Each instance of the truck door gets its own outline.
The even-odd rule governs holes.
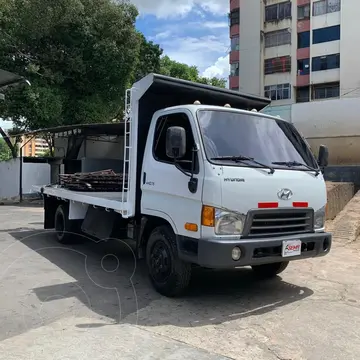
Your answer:
[[[142,188],[141,210],[143,214],[158,216],[169,221],[177,234],[195,238],[200,238],[202,198],[202,188],[203,184],[204,170],[200,151],[196,151],[199,147],[199,138],[193,121],[191,113],[184,112],[169,113],[165,115],[161,115],[151,126],[144,159],[142,177]],[[188,186],[190,178],[181,172],[175,165],[174,160],[166,156],[166,137],[167,129],[172,126],[180,126],[184,128],[186,132],[186,154],[178,163],[184,171],[190,174],[192,165],[192,159],[194,159],[194,177],[198,181],[196,192],[192,193]],[[198,231],[184,229],[186,223],[197,224]]]

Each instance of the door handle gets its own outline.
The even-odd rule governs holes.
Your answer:
[[[146,182],[146,172],[144,172],[143,175],[143,184],[147,183]]]

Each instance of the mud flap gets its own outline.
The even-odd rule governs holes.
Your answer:
[[[104,209],[99,208],[95,208],[91,206],[89,206],[83,222],[81,228],[83,232],[98,239],[105,239],[110,238],[114,228],[115,223],[119,219],[119,215],[116,212],[112,211],[109,212]]]

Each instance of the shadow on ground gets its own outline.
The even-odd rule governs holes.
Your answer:
[[[149,281],[143,262],[137,264],[129,247],[117,241],[95,242],[89,240],[72,246],[58,245],[53,234],[43,230],[29,231],[10,231],[12,236],[72,277],[76,281],[56,285],[34,288],[33,291],[41,302],[53,301],[54,299],[75,297],[94,312],[100,315],[111,319],[116,323],[124,322],[150,326],[168,324],[185,327],[218,324],[227,321],[266,313],[291,303],[299,301],[312,295],[313,291],[305,287],[299,287],[283,281],[279,278],[265,281],[256,281],[250,269],[241,269],[233,271],[220,271],[196,269],[188,295],[175,299],[164,298],[154,291]],[[93,327],[102,325],[94,323]]]

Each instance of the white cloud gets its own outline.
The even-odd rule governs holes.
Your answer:
[[[201,73],[210,67],[218,61],[221,56],[226,56],[228,48],[228,40],[226,35],[220,36],[209,35],[196,38],[194,37],[176,37],[174,36],[160,43],[164,50],[164,53],[174,60],[191,65],[196,65]]]
[[[219,31],[203,36],[198,37],[190,36],[182,37],[179,33],[179,23],[174,26],[167,26],[166,29],[161,29],[155,36],[150,39],[159,42],[161,46],[164,50],[164,54],[168,55],[173,60],[190,65],[194,65],[198,67],[199,71],[203,76],[210,77],[228,78],[229,74],[229,58],[228,54],[229,46],[229,41],[227,29],[223,32]],[[210,24],[205,22],[197,24],[206,27]],[[218,28],[222,27],[218,24]]]
[[[224,28],[228,29],[229,26],[227,22],[222,22],[210,21],[206,21],[206,22],[199,24],[202,26],[206,28],[213,29],[217,29]]]
[[[153,37],[149,40],[154,40],[159,41],[164,40],[170,38],[171,34],[172,36],[172,32],[169,28],[169,30],[166,30],[158,33]]]
[[[179,16],[184,16],[195,9],[197,7],[205,11],[207,11],[217,15],[225,15],[228,11],[228,1],[224,0],[158,0],[154,1],[144,0],[129,0],[137,6],[141,14],[145,15],[150,14],[154,15],[159,18],[165,18]]]
[[[208,77],[210,78],[214,77],[223,78],[228,78],[230,69],[229,60],[229,55],[226,56],[218,58],[214,65],[212,65],[205,69],[202,74],[204,77]]]

